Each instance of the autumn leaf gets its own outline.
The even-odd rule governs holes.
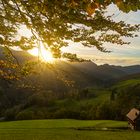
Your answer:
[[[86,10],[89,16],[91,16],[95,11],[95,7],[93,7],[90,3],[87,7],[87,10]]]
[[[78,3],[77,3],[73,0],[72,0],[70,4],[71,7],[74,7],[78,5]]]
[[[123,4],[123,1],[121,0],[115,0],[116,5],[119,7],[121,7],[119,6]]]

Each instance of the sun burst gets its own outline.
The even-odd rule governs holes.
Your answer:
[[[34,48],[28,51],[28,53],[29,53],[34,56],[39,56],[40,59],[45,62],[52,63],[53,63],[55,59],[52,54],[51,51],[47,50],[44,46],[40,46],[39,48]]]

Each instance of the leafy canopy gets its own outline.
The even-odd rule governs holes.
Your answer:
[[[40,45],[40,42],[44,43],[44,46],[52,51],[54,57],[58,58],[64,56],[69,57],[66,55],[61,55],[61,51],[60,48],[68,46],[68,40],[75,42],[79,42],[85,46],[90,47],[95,47],[99,50],[105,52],[109,52],[102,46],[104,42],[116,43],[121,45],[125,44],[129,44],[129,42],[122,41],[122,37],[135,37],[134,32],[139,31],[139,25],[133,25],[127,24],[122,21],[118,22],[113,21],[110,16],[106,17],[104,14],[104,9],[109,5],[113,3],[118,6],[119,9],[124,12],[135,11],[140,10],[140,0],[80,0],[0,0],[0,47],[4,48],[9,51],[9,47],[19,47],[24,50],[27,50]],[[21,27],[21,25],[24,25],[32,32],[32,36],[29,38],[23,36],[19,37],[18,35],[18,31]]]

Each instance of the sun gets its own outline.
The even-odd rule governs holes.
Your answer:
[[[38,48],[37,47],[30,50],[27,52],[34,56],[39,56],[39,59],[40,57],[42,61],[50,63],[53,63],[55,58],[53,56],[51,52],[52,51],[47,50],[44,46],[42,46]]]

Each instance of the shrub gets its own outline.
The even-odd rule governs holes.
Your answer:
[[[58,109],[53,115],[53,118],[66,118],[75,119],[79,119],[80,115],[79,111],[70,110],[65,108],[60,108],[62,109]]]
[[[41,94],[34,94],[28,98],[28,104],[31,105],[35,105],[42,106],[47,105],[47,99]]]
[[[108,102],[104,102],[98,106],[96,112],[96,119],[108,119],[106,120],[110,119],[114,119],[115,118],[114,114],[115,110],[116,109],[112,107],[112,103]]]
[[[22,111],[17,114],[16,117],[17,120],[22,120],[37,119],[44,119],[45,117],[45,115],[44,111],[45,113],[44,108],[42,111],[42,108],[36,107],[34,108],[30,108]]]
[[[20,110],[20,106],[15,106],[15,107],[8,109],[5,111],[4,116],[6,120],[15,120],[16,119],[15,115],[16,116]]]

